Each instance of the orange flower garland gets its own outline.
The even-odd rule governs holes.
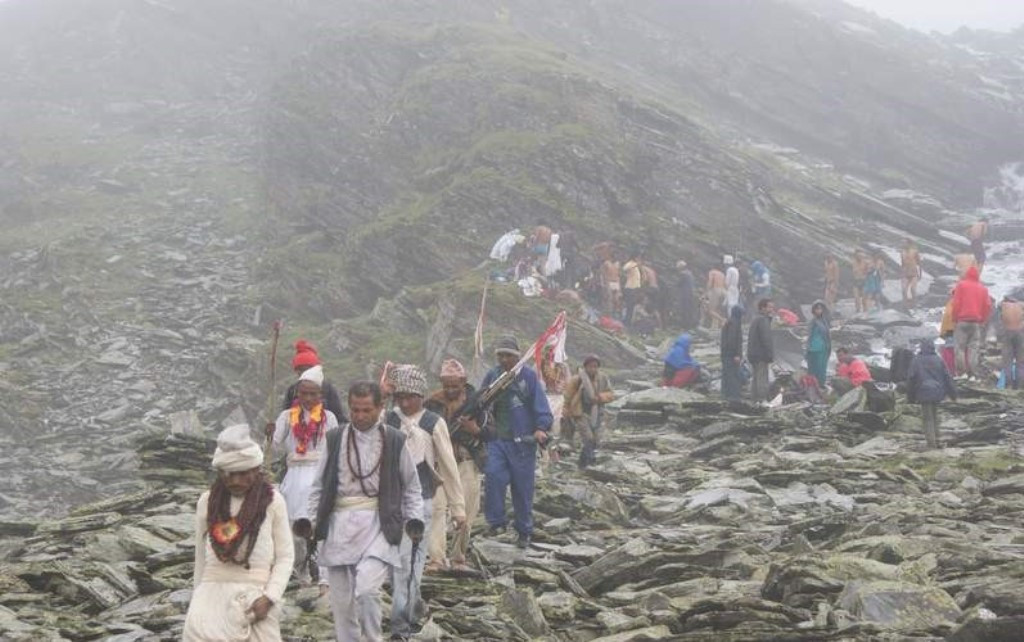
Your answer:
[[[324,427],[326,418],[322,403],[316,405],[309,413],[310,417],[307,422],[302,422],[302,406],[297,402],[290,408],[290,422],[293,435],[296,441],[296,454],[303,455],[307,453],[310,441],[315,445]]]
[[[220,545],[226,545],[238,538],[241,533],[241,527],[234,517],[229,520],[217,523],[211,528],[210,533],[213,539]]]

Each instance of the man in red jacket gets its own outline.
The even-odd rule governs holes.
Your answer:
[[[843,394],[856,387],[861,386],[864,382],[872,381],[872,377],[868,368],[864,361],[853,356],[848,348],[842,346],[836,350],[837,362],[836,376],[833,380],[833,386],[839,394]]]
[[[955,324],[954,336],[956,347],[957,370],[961,377],[974,379],[984,341],[984,330],[991,314],[992,305],[988,290],[980,281],[978,268],[971,265],[956,286],[953,294],[952,307],[953,320]]]

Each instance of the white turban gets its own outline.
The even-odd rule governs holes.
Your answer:
[[[299,377],[298,381],[309,381],[315,383],[317,386],[322,387],[324,379],[323,367],[319,365],[315,365],[303,371]]]
[[[241,472],[262,466],[264,459],[263,452],[259,445],[252,439],[250,427],[246,424],[237,424],[224,429],[217,437],[217,446],[212,462],[215,469],[226,472]]]

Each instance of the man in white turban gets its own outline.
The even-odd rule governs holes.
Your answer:
[[[196,507],[194,587],[182,638],[187,642],[218,642],[226,640],[244,640],[252,642],[275,642],[281,640],[279,619],[282,599],[294,561],[293,542],[284,499],[265,479],[262,468],[263,452],[251,436],[249,426],[241,424],[224,429],[218,437],[213,463],[218,475],[210,489],[202,494]]]

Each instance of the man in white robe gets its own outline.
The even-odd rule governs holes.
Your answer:
[[[228,640],[255,642],[279,642],[281,603],[293,565],[294,554],[291,531],[284,499],[265,479],[262,468],[263,456],[261,448],[251,437],[249,426],[242,424],[227,428],[219,434],[213,463],[219,475],[209,491],[203,493],[197,505],[195,539],[194,587],[183,632],[184,642],[221,642]]]
[[[308,509],[309,495],[313,485],[318,464],[326,444],[326,433],[339,427],[335,415],[325,407],[322,397],[324,378],[322,367],[317,365],[304,370],[299,376],[296,388],[296,401],[293,407],[280,413],[274,426],[272,441],[278,457],[285,456],[287,471],[279,489],[285,500],[288,510],[288,517],[292,524],[301,519],[311,519]],[[309,584],[311,577],[307,562],[308,541],[302,537],[295,537],[295,574],[301,585]],[[319,576],[321,586],[326,587],[327,581],[325,569],[321,569]]]
[[[379,422],[383,401],[380,385],[370,382],[357,382],[349,389],[348,398],[351,423],[328,435],[327,447],[319,463],[309,502],[309,513],[315,517],[313,523],[300,523],[296,529],[301,535],[313,529],[320,544],[320,563],[328,568],[329,593],[337,640],[341,642],[382,640],[380,588],[393,568],[400,564],[399,546],[404,529],[410,537],[423,538],[423,502],[416,469],[402,433]]]

